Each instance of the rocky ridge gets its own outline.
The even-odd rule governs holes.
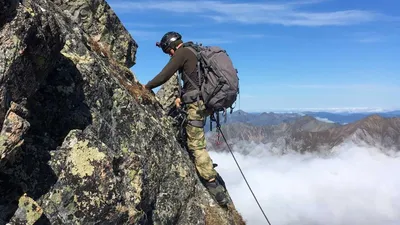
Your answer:
[[[217,206],[199,180],[189,156],[176,141],[171,119],[166,116],[163,107],[153,93],[143,90],[129,67],[135,64],[135,55],[138,45],[131,37],[107,3],[103,0],[92,1],[72,0],[36,0],[14,1],[0,0],[0,121],[4,121],[1,125],[0,142],[0,224],[241,224],[245,224],[232,204],[227,210]]]

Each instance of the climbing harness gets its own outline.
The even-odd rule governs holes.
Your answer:
[[[187,117],[188,115],[186,111],[181,108],[175,107],[172,107],[168,113],[168,117],[169,116],[173,118],[173,126],[177,127],[177,131],[176,135],[175,135],[178,141],[181,145],[182,147],[186,147],[187,142],[186,139],[186,131],[185,126],[187,122]]]
[[[217,118],[214,117],[214,115],[212,115],[212,119],[210,115],[210,119],[212,120],[216,122],[216,126],[217,130],[221,135],[229,150],[237,166],[241,173],[241,174],[245,181],[254,198],[264,217],[268,223],[270,225],[272,225],[271,224],[268,219],[262,208],[257,199],[246,178],[244,174],[241,169],[241,168],[234,155],[232,150],[225,137],[221,129],[221,125],[219,119],[219,113],[215,113],[217,114]]]

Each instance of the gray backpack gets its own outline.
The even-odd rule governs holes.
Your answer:
[[[238,72],[234,67],[230,58],[226,51],[216,46],[204,46],[196,44],[192,42],[187,42],[182,46],[189,48],[196,55],[198,60],[197,69],[199,77],[199,84],[195,84],[195,82],[187,76],[186,77],[192,85],[198,89],[196,93],[186,93],[183,97],[184,103],[186,98],[193,99],[194,94],[199,101],[200,94],[207,109],[213,112],[225,111],[225,109],[229,108],[233,109],[232,105],[236,101],[239,90],[239,83]],[[189,95],[191,96],[184,96]]]

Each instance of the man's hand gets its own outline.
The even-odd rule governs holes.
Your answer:
[[[176,98],[175,100],[175,104],[177,108],[180,108],[181,106],[181,99],[180,98]]]
[[[147,89],[145,84],[142,84],[142,88],[145,89]]]

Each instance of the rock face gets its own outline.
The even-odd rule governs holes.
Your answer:
[[[78,0],[50,0],[57,5],[64,15],[71,18],[80,25],[80,27],[84,32],[90,36],[93,42],[97,42],[105,51],[101,54],[106,54],[127,67],[131,67],[135,64],[136,60],[135,54],[138,47],[137,43],[133,40],[114,12],[111,10],[109,5],[103,0],[88,1]]]
[[[392,149],[390,150],[400,151],[400,118],[386,118],[376,115],[372,115],[356,122],[345,125],[321,122],[309,116],[302,117],[295,121],[272,126],[254,126],[247,124],[239,123],[226,125],[222,129],[227,138],[231,143],[239,141],[248,141],[258,143],[268,144],[270,148],[273,148],[281,151],[294,150],[299,152],[329,150],[338,145],[348,141],[362,145],[374,146],[382,150]],[[210,144],[210,148],[220,151],[227,150],[225,145],[215,145],[217,136],[209,134],[208,139]]]
[[[26,0],[21,2],[0,0],[0,82],[0,121],[4,121],[1,125],[0,150],[0,224],[224,224],[245,224],[232,205],[226,209],[217,206],[199,180],[187,152],[177,143],[170,118],[166,117],[164,109],[153,93],[143,90],[129,68],[134,64],[137,45],[104,0],[89,1],[71,0]]]
[[[160,90],[158,91],[156,95],[158,98],[160,103],[166,112],[168,112],[175,106],[174,101],[179,92],[179,90],[178,73],[175,73],[165,84],[161,86]]]

